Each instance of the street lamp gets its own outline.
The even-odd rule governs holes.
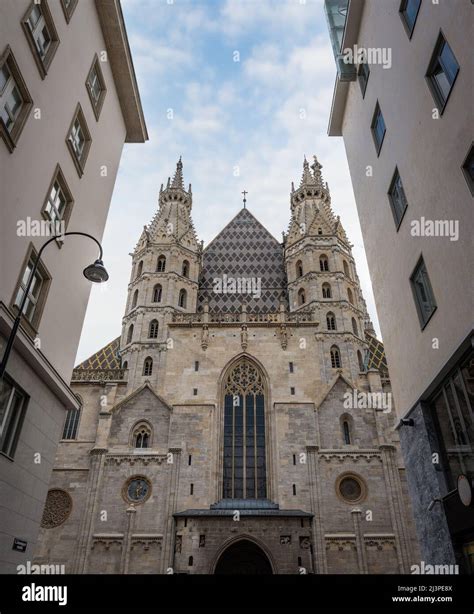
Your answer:
[[[55,236],[47,240],[40,249],[29,277],[28,283],[25,288],[21,302],[19,306],[18,313],[10,333],[0,367],[0,380],[2,379],[5,372],[9,356],[11,352],[16,334],[20,325],[23,312],[30,288],[40,260],[43,251],[47,245],[59,237]],[[86,267],[83,272],[84,276],[90,281],[95,283],[99,283],[107,281],[109,276],[103,264],[102,259],[103,252],[102,247],[98,240],[86,233],[80,232],[66,232],[61,236],[76,235],[84,236],[93,240],[99,246],[99,258],[93,263]]]

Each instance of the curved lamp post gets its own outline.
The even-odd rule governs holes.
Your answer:
[[[40,249],[31,272],[18,310],[18,314],[15,320],[8,339],[0,367],[0,380],[2,379],[5,372],[9,356],[11,352],[16,334],[20,325],[23,312],[30,288],[40,260],[43,251],[47,245],[58,238],[56,235],[44,243]],[[95,283],[99,283],[107,281],[109,276],[103,264],[102,260],[103,252],[102,247],[98,240],[86,233],[80,232],[66,232],[60,236],[77,235],[84,236],[93,240],[99,246],[99,258],[93,263],[86,267],[83,272],[84,276],[90,281]]]

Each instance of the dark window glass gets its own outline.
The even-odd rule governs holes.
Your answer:
[[[17,443],[21,430],[27,403],[27,397],[21,389],[14,384],[5,374],[3,378],[0,382],[0,450],[8,456],[13,457]]]
[[[347,421],[344,421],[343,424],[343,428],[344,440],[345,444],[350,445],[351,441],[350,436],[350,432],[349,425]]]
[[[421,4],[421,0],[402,0],[400,8],[400,12],[410,38],[413,31],[419,10]]]
[[[68,410],[64,427],[63,432],[62,439],[75,440],[77,437],[77,432],[80,415],[80,409],[75,409],[73,408]]]
[[[441,33],[435,47],[426,76],[432,92],[441,111],[443,111],[445,107],[459,70],[459,65],[449,45]]]
[[[372,121],[371,128],[372,133],[377,153],[378,154],[380,152],[386,131],[386,128],[383,116],[378,102],[377,102]]]
[[[427,270],[423,258],[421,258],[414,271],[410,279],[414,295],[420,322],[423,329],[429,320],[436,309],[436,304],[432,290]]]
[[[408,205],[403,186],[398,170],[396,168],[389,190],[388,194],[393,216],[397,229],[400,225],[406,209]]]
[[[365,97],[366,87],[367,89],[367,84],[370,73],[370,69],[368,63],[361,62],[359,66],[358,73],[358,81],[360,86],[361,92],[363,97]]]

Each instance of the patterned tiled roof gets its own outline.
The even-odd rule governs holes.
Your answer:
[[[277,311],[281,300],[287,305],[287,295],[283,248],[278,242],[248,210],[243,208],[203,251],[203,264],[199,283],[198,310],[201,311],[207,299],[209,306],[209,312],[229,313],[239,311],[242,301],[246,302],[248,313],[259,313]],[[213,292],[213,279],[222,279],[225,274],[228,278],[255,278],[261,280],[261,297],[255,298],[252,294],[224,293]]]
[[[366,368],[369,369],[374,368],[383,373],[388,373],[388,367],[383,343],[369,333],[365,332],[366,340],[368,344],[368,351],[366,359]]]
[[[118,353],[120,345],[120,337],[119,336],[87,359],[75,367],[75,370],[103,370],[120,369],[121,361]]]

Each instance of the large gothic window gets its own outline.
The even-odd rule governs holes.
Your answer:
[[[153,365],[153,361],[151,357],[147,357],[144,362],[143,369],[143,375],[146,376],[150,376],[152,375]]]
[[[148,337],[156,339],[158,336],[158,330],[159,328],[158,321],[155,319],[150,322],[149,327],[149,332]]]
[[[322,286],[322,294],[323,298],[331,298],[331,288],[329,284],[328,283],[324,283]]]
[[[323,271],[329,271],[329,266],[328,259],[326,255],[321,255],[320,258],[320,270]]]
[[[333,345],[330,350],[331,364],[332,368],[341,368],[342,365],[340,353],[338,346]]]
[[[232,370],[225,383],[224,392],[224,455],[223,478],[223,498],[266,498],[265,422],[265,405],[263,376],[257,367],[248,360],[242,359]]]
[[[157,272],[164,272],[166,268],[166,259],[164,255],[162,255],[158,258],[157,265]]]
[[[145,448],[149,448],[151,443],[151,428],[148,423],[142,422],[135,426],[133,430],[132,439],[132,444],[135,448],[139,448],[141,449]]]
[[[161,302],[162,296],[162,287],[160,284],[156,284],[153,289],[153,301],[151,302],[157,303]]]

